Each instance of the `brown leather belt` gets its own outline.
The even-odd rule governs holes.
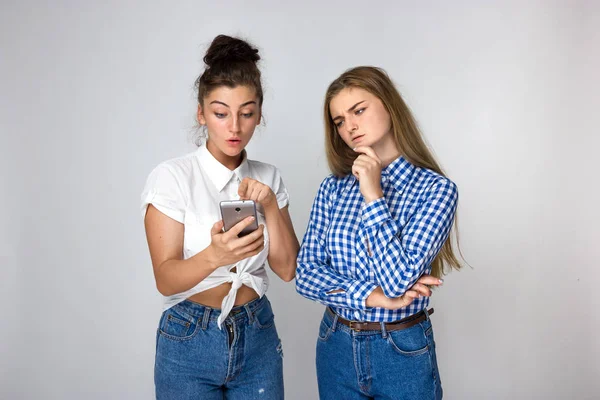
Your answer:
[[[394,331],[406,329],[426,320],[428,318],[424,310],[397,321],[384,323],[386,331]],[[381,323],[375,322],[366,322],[350,321],[343,318],[338,315],[337,321],[355,331],[382,331]],[[330,307],[327,307],[327,312],[333,317],[336,315]],[[434,313],[434,309],[432,308],[426,312],[430,315]]]

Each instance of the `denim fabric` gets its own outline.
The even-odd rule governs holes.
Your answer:
[[[436,359],[434,338],[430,318],[407,329],[396,331],[366,331],[356,332],[337,321],[338,316],[332,316],[326,312],[320,324],[316,358],[318,385],[321,400],[387,399],[402,400],[437,400],[442,398],[442,389]]]
[[[157,334],[155,366],[155,386],[157,399],[175,399],[179,400],[192,399],[242,399],[246,400],[259,399],[279,400],[284,398],[283,379],[283,356],[281,342],[278,336],[270,303],[266,296],[234,308],[225,320],[222,331],[216,326],[220,311],[186,300],[165,311],[161,317]]]

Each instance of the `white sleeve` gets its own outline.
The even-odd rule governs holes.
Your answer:
[[[141,196],[141,207],[142,217],[145,217],[148,205],[151,204],[161,212],[171,218],[183,224],[185,212],[185,200],[181,188],[180,183],[173,171],[166,164],[161,164],[150,173],[147,179],[146,184]]]
[[[275,193],[279,208],[283,208],[289,205],[289,195],[286,187],[281,176],[279,169],[275,167],[275,171],[272,188],[273,192]]]

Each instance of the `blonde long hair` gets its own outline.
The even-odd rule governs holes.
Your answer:
[[[341,177],[350,174],[356,154],[342,139],[338,133],[330,112],[330,101],[345,88],[359,88],[365,90],[379,98],[390,115],[393,135],[396,143],[404,158],[415,166],[429,169],[445,177],[445,175],[424,141],[415,119],[393,83],[385,71],[380,68],[369,66],[360,66],[348,70],[332,82],[327,89],[324,105],[325,139],[326,154],[330,169],[334,175]],[[457,219],[455,214],[453,230],[432,263],[432,275],[439,278],[453,268],[458,270],[463,266],[456,255],[455,250],[460,254]]]

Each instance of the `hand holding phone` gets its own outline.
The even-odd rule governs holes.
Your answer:
[[[254,231],[258,228],[257,215],[255,202],[251,200],[229,200],[229,201],[220,201],[220,209],[224,227],[224,231],[228,231],[235,225],[250,216],[254,217],[254,221],[243,229],[238,235],[238,237],[243,237]]]
[[[264,225],[258,225],[256,217],[256,210],[253,202],[249,201],[224,201],[220,206],[223,219],[215,223],[211,230],[211,245],[209,246],[214,268],[222,266],[234,264],[242,260],[259,254],[264,248]]]

